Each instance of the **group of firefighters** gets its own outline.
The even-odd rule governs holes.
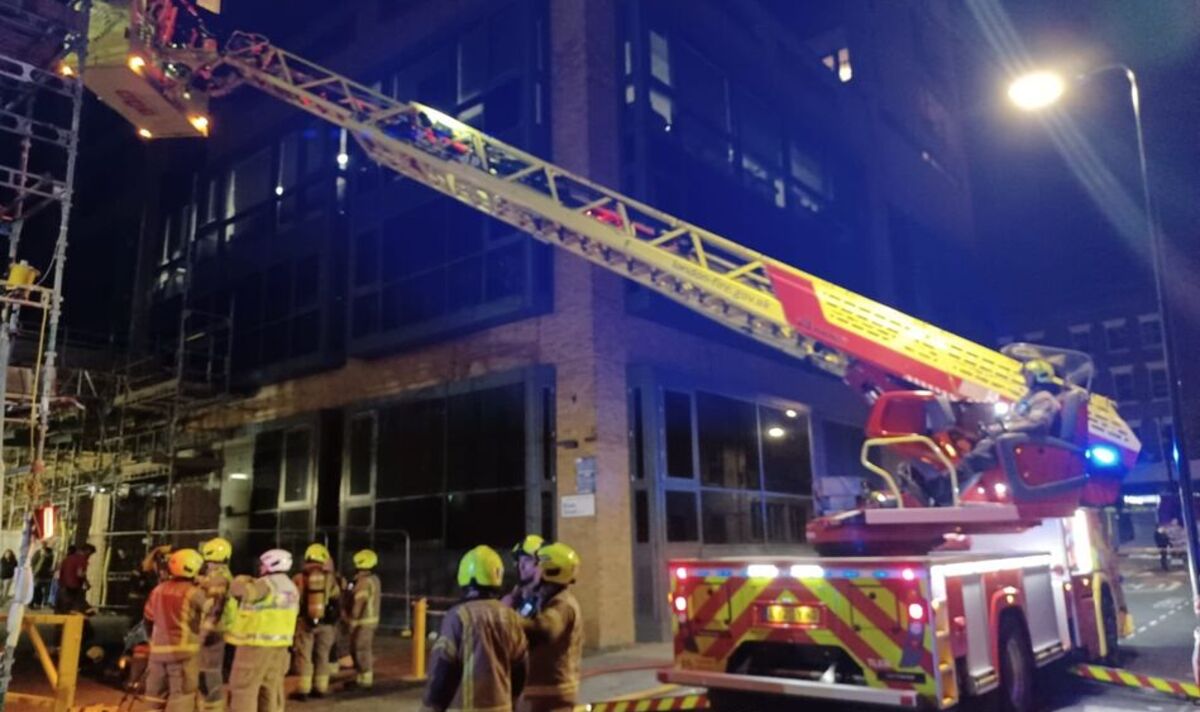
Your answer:
[[[379,557],[367,548],[352,555],[356,574],[349,582],[338,577],[327,546],[317,542],[306,548],[302,569],[292,577],[293,556],[284,549],[271,549],[259,556],[257,577],[231,575],[231,543],[220,537],[203,542],[198,549],[174,550],[166,560],[167,577],[151,590],[143,609],[150,640],[144,691],[145,700],[170,712],[221,712],[227,703],[231,712],[279,712],[284,706],[284,681],[294,656],[300,678],[293,699],[327,695],[336,664],[331,655],[341,632],[356,670],[354,685],[365,690],[373,687],[373,639],[380,620],[381,583],[374,572]],[[461,558],[456,576],[462,599],[447,611],[431,655],[428,682],[422,702],[422,711],[465,710],[553,712],[573,710],[578,692],[583,644],[583,623],[579,605],[569,589],[579,569],[579,557],[570,546],[530,534],[512,548],[519,581],[507,594],[503,589],[504,559],[493,549],[481,544]],[[227,681],[224,675],[227,644],[236,648]]]
[[[284,682],[294,650],[300,674],[297,698],[328,693],[332,667],[330,654],[341,626],[356,670],[355,685],[363,689],[373,686],[373,639],[379,620],[381,584],[374,572],[379,560],[375,552],[366,548],[352,555],[356,574],[351,581],[342,581],[335,571],[329,550],[319,542],[306,548],[303,567],[295,576],[288,576],[294,564],[290,551],[272,548],[259,556],[257,576],[234,576],[228,567],[232,552],[231,542],[219,537],[203,542],[199,549],[176,549],[167,560],[167,577],[150,592],[144,607],[144,619],[149,630],[149,656],[144,689],[145,700],[173,712],[189,712],[197,707],[208,712],[220,712],[228,702],[231,712],[278,711],[284,707]],[[227,681],[224,674],[227,644],[236,647]]]

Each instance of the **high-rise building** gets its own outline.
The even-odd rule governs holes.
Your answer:
[[[233,328],[210,353],[227,353],[234,398],[204,420],[221,431],[218,462],[175,475],[176,487],[210,492],[177,511],[166,528],[217,526],[236,535],[240,551],[336,529],[340,547],[370,542],[383,549],[383,581],[393,591],[403,588],[405,543],[410,543],[412,592],[448,592],[458,554],[480,541],[508,548],[528,531],[571,543],[583,561],[578,587],[590,645],[607,646],[665,635],[666,561],[673,556],[793,550],[804,543],[805,525],[839,477],[856,476],[864,405],[840,383],[699,318],[657,296],[370,164],[345,132],[246,90],[214,104],[210,150],[196,173],[162,181],[160,202],[148,211],[140,297],[142,344],[177,342],[181,303],[192,313],[227,315]],[[460,0],[456,2],[363,0],[271,28],[279,44],[397,97],[423,102],[552,161],[752,247],[966,335],[979,335],[969,266],[974,251],[970,194],[959,119],[956,24],[951,3],[838,3],[820,6],[773,1]]]

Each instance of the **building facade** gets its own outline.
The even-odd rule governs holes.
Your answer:
[[[665,635],[666,562],[672,557],[795,549],[804,543],[805,522],[861,474],[857,462],[865,406],[841,384],[576,259],[369,164],[346,134],[244,90],[216,106],[207,159],[195,176],[166,185],[149,213],[140,300],[145,343],[169,343],[178,338],[179,310],[228,316],[230,337],[209,352],[227,353],[233,398],[195,424],[219,433],[220,466],[175,480],[175,501],[190,487],[220,493],[200,513],[176,506],[177,516],[214,520],[245,552],[330,532],[343,557],[361,543],[381,549],[385,587],[447,595],[458,554],[479,541],[506,548],[528,531],[572,543],[584,562],[578,583],[589,645],[606,647]],[[422,101],[569,169],[752,247],[961,333],[979,335],[968,265],[974,252],[970,197],[958,118],[955,23],[949,4],[844,3],[811,13],[786,2],[463,0],[456,2],[362,2],[280,35],[280,44],[397,97]]]

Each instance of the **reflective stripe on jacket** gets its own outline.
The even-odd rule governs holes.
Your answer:
[[[350,623],[352,627],[371,625],[378,625],[380,617],[381,582],[377,576],[372,573],[358,573],[353,584],[353,600]]]
[[[574,702],[580,683],[580,670],[583,648],[583,622],[578,602],[570,591],[564,588],[545,601],[531,618],[522,621],[529,643],[529,662],[528,683],[523,693],[528,697],[552,697]]]

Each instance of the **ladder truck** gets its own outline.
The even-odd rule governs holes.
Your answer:
[[[715,705],[737,707],[754,696],[788,696],[939,709],[999,688],[1004,708],[1030,710],[1033,669],[1072,654],[1111,659],[1121,634],[1131,628],[1113,558],[1096,508],[1114,503],[1123,472],[1136,460],[1140,444],[1109,399],[1090,393],[1090,363],[1083,354],[1022,344],[997,352],[904,314],[558,167],[430,107],[389,97],[249,33],[235,32],[225,40],[214,37],[202,22],[214,0],[96,0],[88,65],[68,70],[148,138],[209,135],[208,100],[250,86],[344,129],[376,163],[665,296],[723,325],[841,379],[872,403],[861,460],[883,485],[857,508],[813,519],[807,533],[817,555],[676,561],[669,564],[676,664],[660,675],[666,681],[706,687]],[[1045,437],[1014,433],[996,438],[997,465],[960,483],[961,463],[993,409],[1018,402],[1026,392],[1020,363],[1033,357],[1051,361],[1066,393],[1055,431]],[[935,507],[913,495],[912,469],[950,479],[950,500]]]

